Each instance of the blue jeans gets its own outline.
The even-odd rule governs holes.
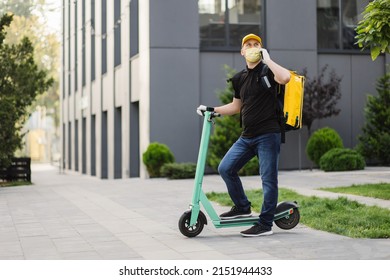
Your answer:
[[[270,133],[251,138],[245,138],[241,137],[233,144],[220,163],[218,170],[222,178],[225,182],[230,196],[235,206],[244,211],[248,210],[251,204],[246,195],[243,188],[242,183],[238,175],[238,171],[251,159],[256,155],[259,160],[259,172],[262,181],[263,195],[263,202],[261,212],[259,216],[259,224],[268,228],[272,227],[278,196],[278,166],[281,138],[281,133]]]

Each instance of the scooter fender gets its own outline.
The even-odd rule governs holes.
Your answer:
[[[205,215],[202,211],[199,211],[199,213],[198,217],[203,224],[207,225],[207,219]],[[191,210],[192,211],[190,208],[189,210],[185,211],[185,215],[187,213],[191,214]]]
[[[278,203],[276,209],[276,213],[280,213],[289,209],[294,208],[294,209],[299,207],[296,201],[285,201]]]

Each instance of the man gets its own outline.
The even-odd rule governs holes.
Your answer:
[[[262,41],[260,37],[254,34],[247,34],[242,41],[241,55],[246,59],[246,71],[238,73],[232,78],[234,93],[234,97],[231,103],[214,108],[201,105],[197,108],[198,114],[205,110],[214,111],[223,115],[232,115],[240,112],[243,130],[241,135],[225,155],[217,169],[225,182],[230,196],[234,204],[231,210],[220,215],[220,219],[230,219],[251,216],[251,204],[244,191],[238,172],[252,157],[258,156],[264,198],[258,222],[248,229],[240,233],[244,237],[271,235],[274,215],[278,197],[278,166],[281,138],[281,129],[277,112],[275,92],[277,84],[286,84],[290,79],[290,72],[272,60],[266,49],[262,48]],[[267,74],[261,79],[260,74],[265,66],[268,66]]]

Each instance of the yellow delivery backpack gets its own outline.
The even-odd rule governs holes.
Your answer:
[[[284,86],[284,96],[280,96],[280,98],[283,98],[283,114],[285,121],[286,126],[286,130],[297,129],[302,128],[302,113],[303,105],[304,87],[305,77],[300,75],[293,71],[290,71],[291,75],[290,81]],[[281,94],[281,92],[278,93]]]
[[[278,109],[279,120],[281,127],[281,142],[285,144],[285,132],[287,131],[300,129],[302,126],[302,115],[303,105],[304,89],[305,77],[299,74],[294,71],[290,71],[291,77],[289,82],[285,85],[279,85],[276,93],[277,97]]]

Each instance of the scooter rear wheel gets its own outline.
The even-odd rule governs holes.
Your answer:
[[[274,221],[277,226],[282,229],[287,230],[294,228],[299,222],[300,218],[300,214],[298,208],[295,208],[293,213],[287,217],[283,217],[280,219]]]
[[[187,212],[183,213],[179,220],[178,226],[181,233],[185,236],[190,237],[194,237],[200,234],[202,231],[204,227],[204,222],[202,218],[201,219],[201,215],[205,215],[201,212],[200,212],[196,222],[194,225],[190,226],[191,212],[192,211],[185,211]]]

